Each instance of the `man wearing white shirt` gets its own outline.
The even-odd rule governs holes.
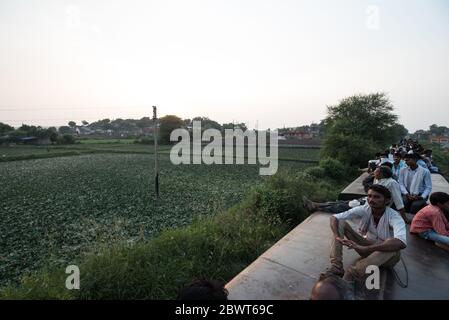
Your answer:
[[[405,159],[407,167],[400,170],[399,182],[406,212],[413,214],[415,214],[421,209],[427,205],[427,199],[432,190],[432,184],[430,171],[427,169],[417,165],[418,155],[414,154],[406,154]]]
[[[333,238],[330,258],[331,268],[327,271],[342,276],[344,275],[344,279],[349,281],[354,280],[361,281],[366,275],[366,268],[371,265],[390,267],[394,266],[400,259],[400,251],[406,247],[406,226],[404,221],[398,213],[387,206],[391,199],[391,193],[386,187],[379,185],[372,185],[368,190],[367,204],[353,208],[347,211],[331,216],[330,221],[331,229],[333,233]],[[356,251],[363,258],[357,261],[355,265],[351,266],[345,273],[343,267],[342,251],[343,245]],[[360,219],[358,231],[355,231],[345,220]]]
[[[379,166],[374,172],[374,184],[384,185],[391,193],[392,202],[391,205],[394,205],[393,209],[399,212],[406,223],[410,223],[411,222],[406,216],[400,187],[397,181],[392,178],[392,170],[387,166]],[[359,198],[355,202],[355,205],[351,205],[354,201],[330,201],[323,203],[313,202],[304,196],[303,201],[304,207],[311,212],[319,211],[333,213],[340,213],[348,210],[357,205],[362,205],[366,203],[366,197]]]
[[[386,187],[391,193],[392,203],[390,204],[393,209],[399,212],[399,213],[406,223],[410,223],[410,222],[406,215],[402,196],[400,186],[398,182],[392,178],[393,173],[391,169],[387,166],[379,166],[374,172],[374,184],[378,184]]]

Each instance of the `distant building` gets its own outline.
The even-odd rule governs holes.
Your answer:
[[[431,143],[435,143],[439,144],[444,145],[449,143],[449,136],[431,136],[429,140],[430,140]]]
[[[285,136],[288,140],[288,138],[292,139],[296,139],[300,140],[309,139],[313,138],[312,134],[308,132],[302,131],[289,131],[285,133]]]

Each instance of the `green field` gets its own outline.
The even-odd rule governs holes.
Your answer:
[[[93,154],[71,157],[5,162],[0,163],[0,217],[1,221],[0,228],[0,280],[2,285],[42,266],[42,261],[68,262],[98,244],[124,240],[132,243],[139,240],[152,238],[165,229],[189,224],[197,215],[209,215],[229,207],[240,201],[248,190],[262,181],[258,173],[259,167],[255,165],[172,165],[167,155],[160,155],[161,199],[156,202],[153,196],[153,154]],[[292,161],[280,162],[280,170],[302,170],[308,164]]]
[[[134,140],[136,139],[81,139],[78,141],[82,144],[130,144],[134,143]]]
[[[54,153],[62,153],[67,152],[67,148],[61,148],[49,146],[50,147],[42,146],[36,146],[19,145],[10,147],[4,146],[0,146],[0,159],[4,158],[5,160],[10,157],[24,156],[33,155],[48,155]]]
[[[24,160],[35,156],[39,158],[70,155],[74,155],[73,153],[83,154],[92,153],[123,153],[154,154],[154,146],[150,145],[130,143],[130,140],[116,140],[112,139],[99,142],[102,140],[81,140],[80,144],[60,146],[29,146],[19,145],[7,147],[5,146],[0,146],[0,162],[16,160]],[[290,147],[279,147],[278,152],[278,156],[280,160],[318,161],[320,156],[320,149],[309,149]],[[172,146],[159,146],[159,152],[162,154],[169,154]]]

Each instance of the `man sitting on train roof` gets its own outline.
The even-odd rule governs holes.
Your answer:
[[[442,192],[436,192],[431,194],[430,199],[430,204],[419,211],[414,217],[411,225],[410,232],[417,234],[421,237],[428,240],[434,241],[436,245],[448,251],[449,251],[449,223],[445,216],[444,211],[449,212],[449,194]]]
[[[382,165],[387,162],[391,163],[395,162],[394,161],[393,153],[392,155],[389,150],[385,150],[380,156],[380,165]]]
[[[439,168],[433,163],[432,156],[432,150],[430,149],[425,149],[421,155],[422,159],[426,164],[431,173],[439,173]]]
[[[388,205],[393,209],[399,212],[402,217],[406,223],[411,223],[406,216],[405,208],[401,192],[400,186],[398,182],[392,178],[393,174],[391,167],[386,165],[391,163],[385,163],[385,164],[376,169],[374,173],[375,177],[374,184],[376,184],[384,186],[390,191],[392,200]]]
[[[404,205],[399,184],[392,177],[391,167],[387,166],[392,164],[388,163],[379,167],[374,172],[374,184],[384,185],[390,192],[392,196],[392,202],[387,205],[391,206],[395,210],[399,211],[400,214],[406,223],[410,223],[405,213]],[[362,197],[358,199],[349,201],[340,200],[338,201],[332,201],[321,203],[311,201],[307,197],[303,197],[303,206],[310,212],[319,211],[333,213],[340,213],[348,210],[358,205],[363,205],[366,203],[367,197]]]
[[[393,267],[400,259],[400,251],[406,247],[406,226],[404,221],[396,211],[388,207],[391,197],[391,193],[386,187],[379,185],[372,185],[368,191],[367,204],[353,208],[347,211],[331,216],[330,220],[330,224],[333,235],[330,258],[331,266],[326,272],[342,276],[348,281],[356,280],[361,282],[366,276],[366,268],[371,265],[387,267]],[[345,272],[343,268],[343,246],[347,246],[349,249],[353,249],[363,258],[359,260]],[[358,232],[354,230],[346,220],[350,220],[360,218]]]
[[[400,170],[406,167],[407,166],[404,160],[402,160],[402,156],[400,152],[396,152],[394,155],[394,160],[392,169],[393,173],[393,180],[394,178],[397,182],[399,180],[399,176]]]
[[[424,168],[429,169],[427,164],[423,159],[418,153],[415,153],[417,156],[417,162],[416,160],[417,165],[418,165]],[[414,152],[411,152],[409,153],[413,153]]]
[[[381,157],[382,153],[379,152],[375,154],[375,159],[371,160],[368,161],[368,173],[372,173],[375,169],[376,168],[381,164]]]
[[[405,161],[408,166],[400,171],[399,182],[404,202],[406,212],[413,214],[415,214],[426,205],[427,199],[432,190],[432,184],[430,171],[427,169],[417,165],[418,157],[416,154],[407,154],[405,157]]]

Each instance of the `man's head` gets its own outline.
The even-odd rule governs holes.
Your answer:
[[[328,274],[321,276],[312,289],[311,300],[351,300],[351,293],[347,283],[341,278],[335,275],[331,274]]]
[[[197,279],[190,284],[181,289],[178,295],[177,300],[227,300],[228,292],[224,287],[223,283],[216,281],[204,279]]]
[[[377,179],[387,179],[392,177],[392,171],[390,167],[386,165],[383,165],[379,167],[374,171],[374,177]]]
[[[406,163],[409,167],[414,168],[417,166],[417,162],[419,158],[417,154],[413,153],[409,153],[405,155],[404,159]]]
[[[368,188],[368,194],[367,198],[369,206],[373,209],[383,209],[390,203],[391,197],[391,192],[384,186],[376,184],[372,185]]]
[[[432,155],[432,151],[431,149],[428,149],[424,150],[423,154],[427,157],[431,157]]]
[[[449,212],[449,194],[442,192],[435,192],[431,194],[429,199],[431,204],[435,206],[437,206],[442,210],[448,212]]]
[[[392,170],[393,166],[393,164],[391,163],[392,162],[386,161],[380,165],[385,166],[386,166]]]
[[[399,164],[399,163],[402,158],[402,156],[400,152],[396,152],[394,155],[394,162],[396,165]]]
[[[389,152],[390,154],[389,150],[385,150],[387,151],[382,152],[380,156],[381,160],[383,158],[388,158],[389,156]]]

